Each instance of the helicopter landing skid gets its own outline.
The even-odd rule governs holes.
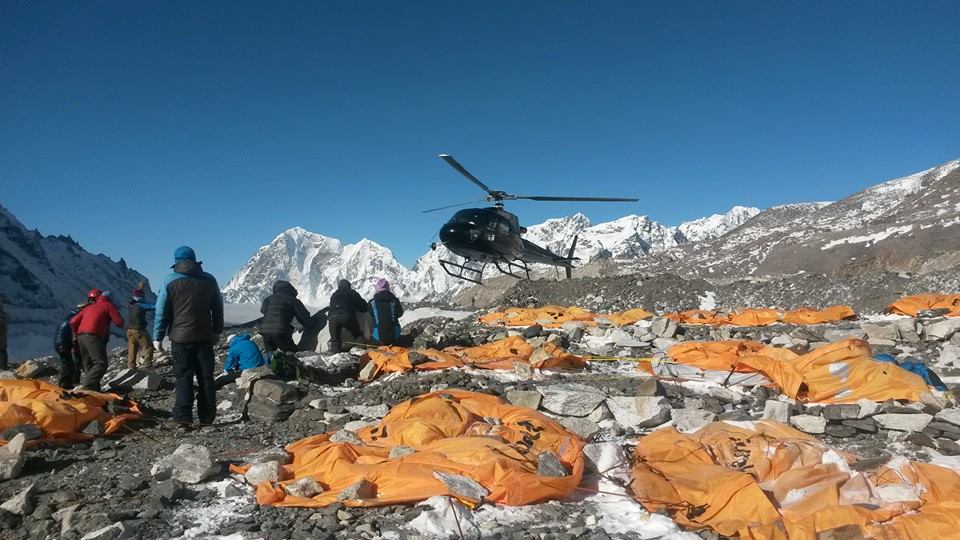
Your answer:
[[[517,263],[512,261],[500,260],[495,263],[496,268],[503,274],[519,279],[530,279],[529,269],[525,262]],[[523,271],[524,276],[517,275],[514,271]],[[506,269],[500,265],[501,263],[505,265]]]
[[[441,259],[438,262],[446,273],[452,277],[465,281],[477,284],[482,286],[482,275],[485,265],[478,270],[474,268],[461,264]]]

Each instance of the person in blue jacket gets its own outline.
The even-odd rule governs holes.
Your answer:
[[[79,385],[81,373],[79,358],[79,351],[76,351],[78,358],[74,359],[74,337],[72,329],[70,325],[70,319],[79,312],[81,308],[79,307],[70,311],[59,326],[55,336],[54,347],[59,356],[61,363],[60,375],[58,381],[59,386],[66,389],[71,389]]]
[[[228,355],[224,365],[224,371],[228,373],[237,372],[262,366],[267,364],[259,348],[251,339],[250,334],[237,334],[230,337],[227,343],[229,348]]]

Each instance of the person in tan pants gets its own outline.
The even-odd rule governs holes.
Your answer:
[[[146,329],[146,312],[155,310],[155,305],[145,302],[144,292],[142,288],[138,288],[133,291],[132,297],[129,303],[127,323],[128,355],[128,368],[136,368],[139,352],[144,352],[144,367],[152,367],[154,350],[153,344],[149,334]]]

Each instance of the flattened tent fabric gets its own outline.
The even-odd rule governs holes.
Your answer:
[[[652,317],[653,313],[638,308],[611,314],[598,314],[578,308],[549,305],[539,308],[509,308],[501,312],[493,312],[485,314],[479,317],[479,322],[493,326],[508,326],[523,327],[538,324],[546,328],[558,328],[569,322],[580,322],[592,326],[604,321],[616,326],[629,325]]]
[[[960,527],[960,475],[950,469],[896,458],[877,468],[857,473],[849,467],[857,458],[835,451],[808,435],[773,421],[751,422],[715,422],[691,434],[682,434],[669,427],[641,438],[636,446],[631,486],[634,497],[650,511],[664,511],[685,528],[709,528],[725,536],[735,536],[747,540],[816,540],[821,532],[845,526],[858,527],[867,538],[912,540],[955,537]]]
[[[118,395],[109,393],[79,392],[68,391],[55,385],[37,380],[2,380],[0,384],[0,432],[23,424],[34,424],[43,431],[45,440],[77,441],[91,439],[92,435],[82,433],[83,428],[92,421],[98,421],[106,434],[115,432],[127,421],[138,418],[142,415],[136,403],[124,400]],[[119,412],[111,415],[109,403]]]
[[[693,310],[666,314],[665,317],[680,323],[691,325],[730,326],[765,326],[781,322],[786,324],[803,325],[819,324],[856,318],[856,312],[849,306],[836,305],[820,310],[805,307],[794,310],[783,312],[774,309],[762,308],[750,308],[739,311],[728,312]]]
[[[498,341],[471,348],[449,347],[442,350],[426,349],[412,351],[408,349],[394,346],[384,347],[369,351],[361,360],[361,381],[368,382],[385,373],[397,372],[442,370],[457,367],[468,367],[497,370],[513,370],[515,363],[527,364],[536,369],[570,370],[584,369],[587,361],[578,356],[569,354],[553,343],[546,343],[541,347],[535,348],[519,336],[512,336]],[[428,361],[414,365],[411,359],[411,353],[425,357]],[[367,367],[372,362],[372,367]]]
[[[375,488],[375,497],[342,501],[347,506],[364,507],[417,502],[436,495],[451,495],[473,505],[480,501],[464,499],[441,479],[444,474],[465,477],[481,485],[488,493],[483,500],[506,505],[526,505],[569,496],[580,483],[584,467],[583,440],[555,421],[534,410],[510,405],[495,396],[459,390],[447,390],[420,396],[395,406],[378,425],[358,430],[357,435],[363,443],[331,442],[332,432],[310,437],[291,444],[286,449],[293,457],[291,464],[283,466],[285,479],[277,485],[263,483],[257,487],[257,501],[263,505],[309,507],[322,507],[337,501],[344,489],[362,480],[370,481]],[[317,480],[326,491],[312,498],[297,497],[286,493],[282,486],[307,477]],[[564,478],[537,475],[539,455],[552,451],[570,474]],[[390,459],[391,449],[399,446],[411,447],[415,452]],[[233,466],[232,471],[243,472],[248,468]]]
[[[889,305],[887,309],[889,313],[900,314],[915,317],[922,311],[931,310],[944,309],[948,310],[945,316],[954,317],[960,316],[960,295],[956,294],[951,295],[943,294],[928,293],[918,295],[906,296]]]
[[[889,363],[877,362],[872,358],[869,344],[861,340],[850,339],[823,346],[801,356],[785,348],[772,347],[749,341],[684,342],[670,348],[667,354],[673,362],[712,371],[725,371],[729,373],[759,373],[778,387],[785,394],[800,401],[823,403],[846,403],[864,399],[879,401],[890,399],[919,400],[929,389],[922,377]],[[652,364],[640,363],[637,368],[650,372]]]

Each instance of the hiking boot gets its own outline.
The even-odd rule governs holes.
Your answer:
[[[189,421],[175,421],[175,429],[184,432],[188,432],[193,430],[193,424]]]

